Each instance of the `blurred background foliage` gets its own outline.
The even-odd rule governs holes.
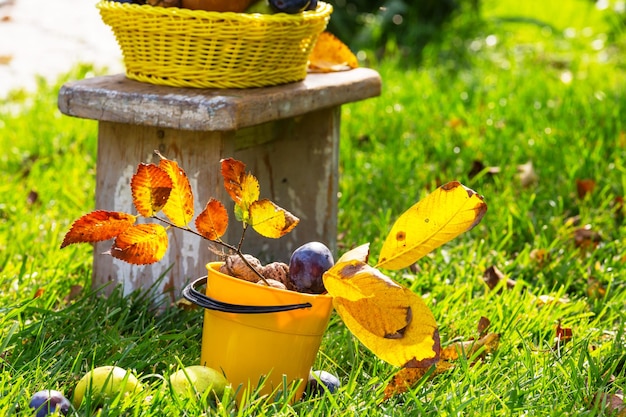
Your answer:
[[[358,53],[359,60],[371,62],[390,57],[399,58],[406,64],[420,64],[425,57],[425,48],[429,45],[439,45],[438,51],[447,48],[462,59],[467,45],[461,41],[488,35],[485,32],[502,23],[523,24],[557,32],[578,26],[580,30],[589,25],[598,28],[598,22],[589,21],[591,16],[601,15],[606,40],[610,42],[623,33],[626,21],[626,2],[619,0],[577,0],[576,15],[563,16],[558,2],[533,1],[521,2],[504,2],[492,0],[328,0],[334,8],[329,30]],[[590,8],[603,13],[589,13]]]

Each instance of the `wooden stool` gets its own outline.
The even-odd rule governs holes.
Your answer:
[[[324,242],[336,253],[338,173],[338,153],[341,105],[380,95],[381,81],[378,73],[370,69],[360,68],[349,71],[325,74],[311,74],[301,82],[266,88],[244,89],[200,89],[159,86],[129,80],[123,74],[91,78],[67,83],[59,91],[58,106],[62,113],[77,117],[98,120],[98,143],[95,209],[135,213],[130,192],[130,180],[140,162],[158,162],[153,151],[158,149],[165,157],[176,161],[187,173],[194,191],[196,215],[202,211],[210,197],[218,198],[229,208],[230,222],[224,241],[236,245],[241,237],[241,224],[234,219],[232,202],[224,190],[220,169],[220,159],[228,157],[239,159],[247,165],[247,170],[259,179],[261,198],[267,198],[300,218],[300,223],[291,233],[279,239],[262,238],[251,229],[245,233],[244,250],[265,262],[278,261],[288,262],[291,252],[303,243],[314,240]],[[177,298],[180,290],[191,280],[206,275],[206,263],[216,259],[207,242],[187,232],[169,230],[169,247],[164,259],[154,265],[132,266],[102,253],[110,249],[111,241],[95,244],[92,285],[99,287],[109,282],[123,284],[125,294],[137,289],[153,288]]]

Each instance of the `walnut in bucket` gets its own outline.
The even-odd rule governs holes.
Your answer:
[[[220,272],[238,278],[255,283],[260,279],[258,274],[249,267],[241,258],[238,254],[226,256],[224,263],[220,268]],[[260,273],[262,273],[263,267],[260,261],[252,255],[245,254],[244,256],[249,264]]]

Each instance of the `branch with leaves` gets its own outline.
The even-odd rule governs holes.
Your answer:
[[[74,243],[92,243],[114,239],[112,247],[107,253],[116,258],[131,264],[140,265],[152,264],[162,259],[168,247],[167,229],[174,227],[194,234],[237,254],[244,263],[262,279],[266,280],[260,271],[251,265],[241,250],[245,233],[249,226],[264,237],[279,238],[290,232],[299,222],[298,218],[267,199],[260,199],[260,187],[257,178],[245,171],[245,163],[231,158],[221,160],[221,169],[225,190],[235,203],[235,217],[243,223],[243,233],[238,245],[232,245],[222,240],[228,226],[229,218],[227,210],[222,202],[214,198],[209,199],[203,211],[194,219],[195,230],[189,226],[194,216],[194,197],[189,180],[184,170],[174,161],[167,159],[155,150],[160,159],[159,164],[139,164],[130,184],[133,203],[140,217],[156,219],[161,223],[145,223],[137,224],[138,216],[123,212],[98,210],[87,214],[75,221],[61,244],[61,248]],[[167,218],[158,216],[162,212]]]

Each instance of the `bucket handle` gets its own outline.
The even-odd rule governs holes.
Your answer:
[[[199,306],[207,309],[221,312],[241,314],[248,314],[271,313],[281,312],[313,307],[311,303],[292,304],[275,306],[256,306],[232,304],[224,302],[209,297],[194,289],[207,283],[207,275],[195,280],[186,286],[182,292],[183,297],[189,301]]]

